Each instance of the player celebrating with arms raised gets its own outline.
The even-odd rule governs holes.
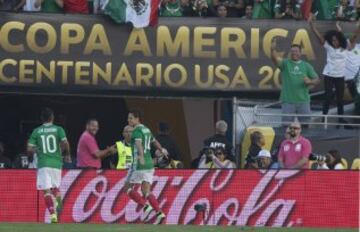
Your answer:
[[[150,130],[141,123],[142,116],[140,110],[131,110],[128,115],[128,124],[134,128],[131,139],[131,145],[133,161],[132,165],[127,174],[126,183],[127,192],[130,198],[143,207],[143,210],[145,215],[143,220],[147,222],[150,214],[154,209],[156,212],[156,219],[154,224],[161,224],[165,218],[165,214],[160,209],[158,201],[150,191],[154,173],[154,166],[150,150],[151,143],[153,143],[159,151],[165,155],[167,155],[166,149],[163,149],[157,140],[153,136]],[[141,189],[143,196],[142,196],[133,188],[135,184],[141,184]],[[149,204],[146,204],[148,200]]]
[[[64,157],[65,162],[71,162],[70,150],[68,142],[63,128],[53,124],[54,118],[54,114],[52,110],[46,107],[41,113],[42,125],[34,129],[28,142],[27,150],[29,155],[34,155],[36,152],[38,159],[37,182],[37,190],[43,190],[46,207],[50,211],[51,223],[57,223],[58,220],[56,211],[60,210],[62,206],[61,195],[59,190],[61,179],[61,171],[63,162],[62,157],[62,153]],[[56,203],[54,200],[55,197]]]

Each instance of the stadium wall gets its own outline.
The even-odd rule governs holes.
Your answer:
[[[247,170],[157,170],[152,188],[155,195],[158,199],[162,208],[167,215],[166,224],[191,224],[288,227],[298,227],[357,228],[359,224],[359,171],[349,171],[273,170],[269,171]],[[61,188],[64,206],[59,218],[61,223],[140,223],[143,210],[127,197],[123,190],[126,172],[111,170],[64,170]],[[36,191],[36,170],[0,170],[0,222],[49,222],[49,215],[45,208],[41,192]],[[198,204],[205,204],[205,212],[196,212],[193,207]]]

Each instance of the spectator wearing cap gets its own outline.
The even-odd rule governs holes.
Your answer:
[[[220,120],[216,122],[215,127],[215,135],[206,139],[205,139],[203,143],[204,147],[207,147],[215,149],[218,147],[221,147],[225,149],[226,154],[228,154],[230,160],[233,160],[232,144],[229,141],[225,136],[227,131],[228,126],[226,122],[224,120]]]
[[[222,147],[217,147],[214,152],[208,155],[204,154],[201,156],[199,164],[199,168],[203,168],[220,169],[229,169],[236,168],[236,167],[235,163],[234,163],[228,159],[227,158],[226,150]],[[209,162],[205,162],[209,159],[212,160]]]
[[[265,138],[263,134],[259,131],[254,131],[250,136],[250,140],[251,144],[250,145],[248,155],[247,153],[245,168],[248,169],[254,169],[258,168],[257,158],[259,153],[262,149],[262,148],[265,144]]]
[[[271,154],[268,150],[262,149],[258,154],[257,158],[258,164],[258,168],[263,169],[278,169],[279,167],[278,163],[276,163],[272,162],[272,158]]]
[[[305,169],[309,167],[308,160],[309,162],[309,157],[312,152],[312,146],[309,140],[302,136],[301,135],[301,124],[298,122],[292,122],[289,127],[290,132],[289,134],[289,138],[284,140],[281,144],[278,159],[280,168],[295,169]]]
[[[167,122],[159,122],[158,124],[157,135],[155,136],[157,140],[162,146],[164,148],[168,151],[168,155],[171,160],[177,160],[181,161],[182,160],[182,156],[179,148],[176,142],[170,135],[170,128]],[[152,148],[152,154],[155,154],[155,148]]]

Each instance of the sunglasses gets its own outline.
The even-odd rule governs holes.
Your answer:
[[[301,128],[299,127],[289,127],[289,129],[298,130]]]

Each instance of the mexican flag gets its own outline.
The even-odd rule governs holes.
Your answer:
[[[115,22],[120,23],[131,22],[135,28],[141,28],[149,26],[155,26],[158,22],[158,12],[160,0],[108,0],[103,7],[105,14],[110,16]]]

